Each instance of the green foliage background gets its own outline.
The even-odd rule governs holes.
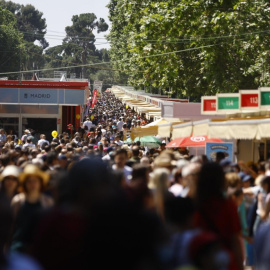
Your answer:
[[[109,36],[111,44],[111,51],[110,55],[115,68],[129,71],[129,82],[137,88],[143,88],[151,92],[158,92],[171,91],[175,97],[189,97],[194,100],[199,100],[201,95],[213,95],[219,92],[236,92],[240,89],[252,89],[270,84],[269,62],[269,36],[270,2],[263,0],[256,1],[218,0],[170,0],[164,1],[154,0],[111,0],[109,7],[112,26]]]

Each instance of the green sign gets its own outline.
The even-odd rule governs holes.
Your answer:
[[[270,92],[261,92],[261,105],[270,105]]]
[[[239,97],[218,97],[218,110],[235,110],[239,109]]]

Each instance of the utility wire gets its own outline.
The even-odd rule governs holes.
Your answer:
[[[11,72],[6,72],[0,73],[0,75],[18,74],[21,73],[31,73],[40,71],[44,71],[57,70],[73,68],[80,67],[89,67],[97,65],[108,64],[112,63],[110,62],[102,62],[100,63],[96,63],[81,65],[72,66],[64,67],[52,68],[42,69],[32,70],[20,72],[21,71]],[[184,52],[202,49],[205,48],[207,48],[219,45],[220,44],[216,44],[214,45],[209,45],[191,48],[186,49],[182,50],[164,53],[150,55],[146,56],[138,57],[135,59],[142,59],[149,58],[166,55],[170,55],[171,54]],[[120,62],[125,61],[127,60],[118,60],[114,62]]]

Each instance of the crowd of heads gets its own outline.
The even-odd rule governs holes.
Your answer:
[[[267,224],[270,208],[270,163],[233,163],[224,158],[211,163],[205,156],[190,157],[186,149],[167,150],[164,145],[154,148],[147,147],[139,143],[126,142],[132,128],[146,124],[147,120],[122,103],[111,94],[104,94],[93,109],[89,109],[79,130],[68,130],[49,141],[43,133],[36,140],[30,130],[26,130],[20,140],[16,136],[9,139],[1,130],[0,217],[0,269],[16,269],[16,263],[26,263],[30,269],[101,269],[115,268],[120,269],[182,269],[182,267],[204,270],[243,269],[244,262],[250,265],[259,264],[268,267],[267,256],[256,262],[256,258],[252,257],[256,250],[253,240],[256,235],[261,235],[260,228]],[[248,244],[252,252],[248,253]]]

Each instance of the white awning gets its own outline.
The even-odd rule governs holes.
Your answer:
[[[172,139],[174,139],[182,137],[187,137],[191,136],[192,132],[192,122],[187,123],[178,125],[174,125],[173,127],[172,134]]]
[[[193,136],[198,136],[203,135],[208,136],[209,126],[210,119],[209,121],[208,119],[206,120],[197,121],[193,122],[193,133],[192,131]]]
[[[257,119],[255,120],[241,120],[217,122],[210,122],[209,127],[208,136],[211,138],[216,137],[214,138],[231,139],[248,139],[252,140],[253,139],[270,138],[270,119]]]
[[[158,135],[161,137],[170,137],[171,131],[171,123],[166,123],[168,124],[164,124],[158,125]]]

